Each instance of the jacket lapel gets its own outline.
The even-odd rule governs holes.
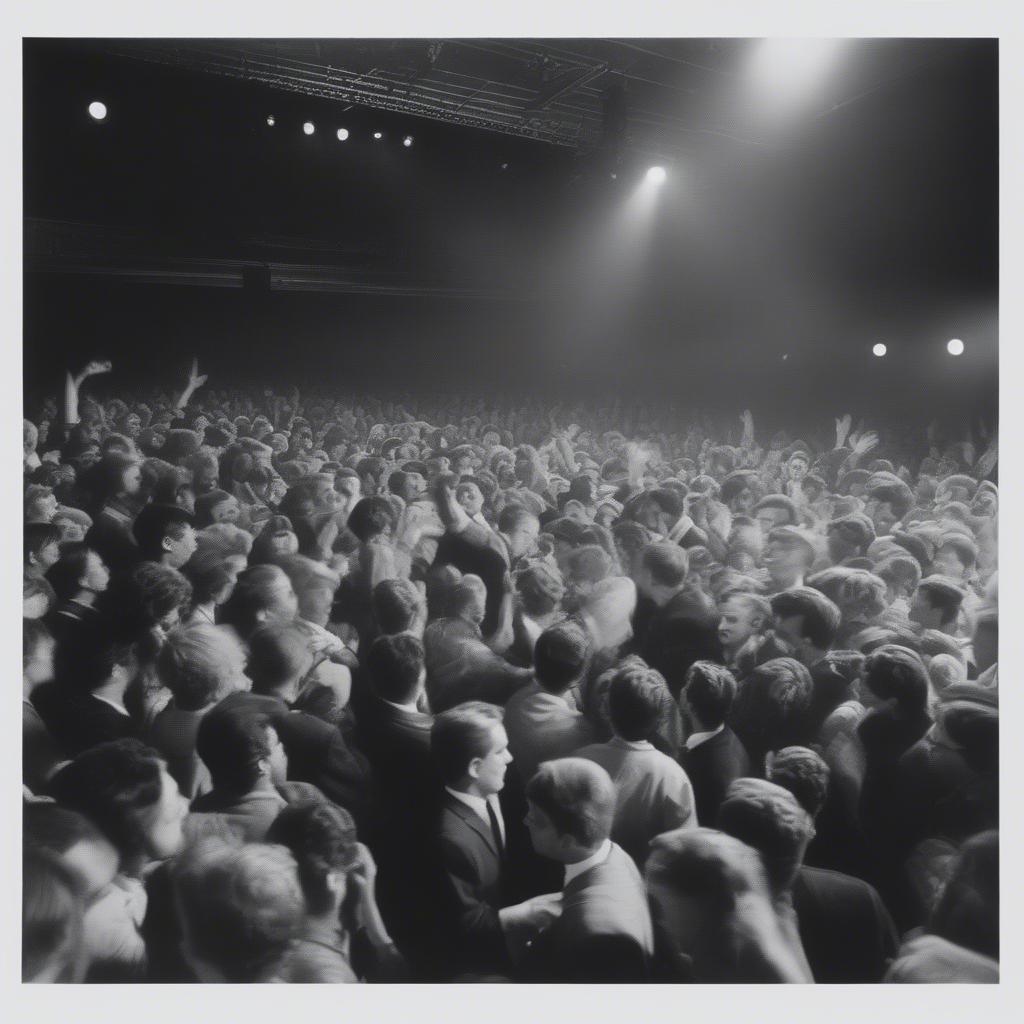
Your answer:
[[[497,849],[489,826],[467,805],[450,794],[446,794],[449,809],[484,840],[489,848],[496,857],[501,857]]]

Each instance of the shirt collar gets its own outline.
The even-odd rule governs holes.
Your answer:
[[[591,868],[605,862],[611,853],[612,844],[610,839],[606,839],[594,854],[582,861],[565,865],[565,878],[564,885],[567,886],[575,879]]]
[[[458,791],[446,785],[445,789],[451,795],[474,811],[485,823],[490,824],[490,819],[487,808],[490,802],[493,808],[497,802],[495,797],[493,803],[485,798]],[[497,813],[498,808],[494,807]]]
[[[101,695],[97,693],[93,693],[92,696],[108,705],[124,716],[130,717],[128,712],[123,705],[107,697]]]
[[[614,736],[609,742],[609,745],[615,746],[620,748],[640,751],[643,750],[651,750],[655,749],[651,743],[647,740],[633,741],[626,740],[618,736]]]
[[[668,534],[666,539],[671,542],[677,542],[694,526],[694,522],[690,516],[684,513],[677,521]]]
[[[418,705],[416,701],[406,704],[398,703],[379,698],[383,703],[392,707],[393,708],[412,713],[418,713],[419,711]]]
[[[694,733],[685,740],[685,749],[691,750],[704,743],[723,731],[724,727],[724,722],[715,729],[708,731]]]

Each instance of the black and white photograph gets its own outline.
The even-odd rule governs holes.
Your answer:
[[[14,300],[3,373],[23,420],[22,782],[7,830],[21,892],[20,940],[7,956],[23,1014],[46,985],[99,987],[114,1006],[153,985],[416,985],[460,1019],[463,996],[527,1007],[547,986],[613,986],[629,1016],[697,1012],[664,986],[768,985],[861,986],[882,1006],[900,984],[1000,985],[1000,289],[1012,301],[1020,268],[1001,264],[1000,184],[1014,181],[999,120],[1023,98],[1000,90],[1002,65],[1021,56],[994,32],[929,27],[923,3],[912,31],[763,29],[707,33],[680,14],[607,33],[580,12],[567,31],[480,32],[440,13],[359,33],[336,8],[318,33],[251,33],[245,19],[195,19],[189,32],[127,31],[105,16],[98,31],[20,31],[15,45],[21,146],[10,140]],[[570,991],[535,1019],[581,1020]]]

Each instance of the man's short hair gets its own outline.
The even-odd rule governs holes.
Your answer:
[[[529,522],[537,522],[537,516],[531,511],[521,504],[509,504],[502,509],[498,517],[497,523],[498,531],[505,534],[510,534],[521,528]]]
[[[162,776],[165,766],[157,752],[135,739],[121,739],[100,744],[85,751],[58,772],[51,781],[51,793],[60,805],[79,812],[93,822],[120,853],[123,862],[145,854],[148,846],[144,817],[159,803],[162,793]]]
[[[968,569],[972,569],[976,566],[979,554],[978,547],[974,540],[964,534],[956,532],[947,532],[942,535],[938,548],[939,552],[944,548],[951,548],[961,563]]]
[[[862,513],[850,513],[831,520],[827,525],[827,533],[837,533],[843,540],[861,553],[865,552],[870,545],[876,538],[874,526],[870,518]]]
[[[383,496],[376,495],[361,498],[352,509],[347,521],[348,527],[360,542],[367,542],[373,538],[384,534],[395,526],[396,516],[391,502]]]
[[[24,803],[23,812],[23,837],[25,845],[46,849],[61,856],[81,842],[109,842],[96,825],[82,813],[50,802]]]
[[[311,667],[313,662],[308,632],[297,622],[272,622],[259,627],[249,640],[249,661],[247,670],[252,682],[253,693],[270,694]]]
[[[879,577],[889,586],[895,589],[901,589],[908,594],[913,592],[920,583],[922,576],[921,566],[917,559],[909,554],[905,555],[892,554],[885,558],[876,566],[875,571]]]
[[[893,482],[883,482],[869,488],[866,496],[881,503],[889,503],[897,519],[902,519],[913,506],[914,502],[913,493],[907,485],[898,479]]]
[[[54,661],[54,671],[57,681],[71,690],[81,693],[91,693],[108,682],[117,666],[129,666],[135,651],[135,645],[108,616],[99,616],[81,624],[75,632],[73,642],[57,644]]]
[[[767,536],[765,544],[775,544],[780,545],[787,549],[800,549],[804,554],[805,563],[808,568],[813,564],[815,557],[815,552],[813,544],[806,534],[796,526],[790,525],[784,525],[772,529]]]
[[[909,649],[894,645],[885,645],[870,654],[865,661],[864,674],[864,683],[870,691],[883,701],[894,699],[902,710],[909,712],[917,712],[925,710],[929,689],[927,669],[919,655]]]
[[[585,629],[574,621],[564,621],[549,627],[538,637],[534,649],[534,668],[537,681],[548,692],[562,694],[585,673],[591,651],[591,641]]]
[[[659,585],[672,588],[679,587],[685,582],[689,567],[689,560],[686,550],[670,542],[656,542],[644,547],[641,566],[650,573],[653,581]]]
[[[626,741],[634,742],[649,740],[656,733],[662,717],[664,682],[659,680],[652,671],[626,666],[615,673],[608,688],[608,712],[615,734]]]
[[[132,531],[142,557],[148,560],[159,561],[164,552],[163,543],[166,538],[177,540],[182,537],[187,526],[194,524],[194,516],[181,506],[154,503],[144,507],[135,520]]]
[[[24,562],[28,563],[30,555],[37,557],[46,546],[54,544],[60,544],[63,534],[59,527],[50,523],[26,523],[24,529]]]
[[[737,684],[732,672],[724,666],[710,661],[697,661],[687,671],[682,691],[688,704],[699,718],[702,725],[709,728],[716,728],[724,723],[730,711],[737,692]]]
[[[268,730],[273,726],[268,716],[244,704],[229,703],[215,706],[203,716],[196,736],[196,752],[208,769],[215,790],[241,796],[251,792],[260,777],[259,762],[269,757],[272,747]]]
[[[234,673],[241,654],[241,647],[233,632],[225,628],[207,624],[199,623],[172,630],[158,656],[157,667],[161,682],[172,692],[177,707],[182,710],[197,711],[227,695],[235,681]]]
[[[200,958],[217,968],[229,982],[241,983],[265,980],[285,954],[305,923],[306,909],[295,858],[284,847],[253,843],[238,848],[218,840],[207,839],[174,865],[174,884],[188,939]]]
[[[744,680],[737,692],[729,722],[751,754],[757,756],[786,746],[806,744],[809,718],[814,689],[813,681],[806,667],[794,658],[776,658],[756,667]]]
[[[772,605],[768,598],[755,592],[739,589],[726,589],[720,596],[718,601],[720,609],[728,601],[734,600],[752,613],[761,617],[763,625],[770,625],[773,614]]]
[[[581,846],[592,848],[609,838],[615,812],[616,794],[614,784],[606,771],[594,762],[581,758],[570,757],[543,762],[526,785],[525,796],[543,812],[560,835],[568,835]]]
[[[719,809],[717,823],[719,829],[752,847],[760,853],[773,889],[777,892],[787,891],[793,884],[807,844],[813,836],[813,826],[810,816],[799,804],[792,793],[778,785],[761,779],[741,778],[731,784]]]
[[[366,666],[374,691],[381,699],[398,704],[407,704],[416,698],[424,664],[424,648],[420,640],[410,633],[378,637],[371,646],[367,656]]]
[[[828,794],[830,774],[830,768],[820,755],[807,747],[793,746],[784,748],[774,754],[768,774],[768,780],[791,792],[802,808],[814,819],[823,807]]]
[[[503,709],[495,705],[479,701],[470,701],[458,705],[436,715],[431,730],[431,754],[444,783],[448,785],[458,784],[466,775],[471,761],[485,757],[491,750],[493,728],[503,722]]]
[[[787,525],[796,525],[800,520],[798,511],[794,502],[784,494],[770,494],[760,499],[753,509],[754,515],[762,510],[772,508],[787,512]]]
[[[755,472],[741,469],[730,472],[722,481],[719,498],[726,505],[745,490],[749,490],[756,495],[760,488],[760,481]]]
[[[926,597],[930,605],[940,611],[942,625],[954,622],[959,614],[965,594],[962,588],[953,580],[948,577],[937,575],[933,575],[921,580],[918,586],[918,591]]]
[[[461,617],[469,613],[482,615],[486,607],[487,592],[486,585],[480,577],[474,574],[467,573],[449,586],[446,601],[446,615],[450,617]]]
[[[597,583],[609,576],[612,571],[612,559],[601,546],[594,544],[587,544],[572,551],[569,555],[567,561],[567,573],[570,579],[581,582],[592,583]]]
[[[627,519],[621,519],[612,526],[612,534],[615,542],[628,552],[633,553],[646,547],[651,541],[651,533],[643,524]]]
[[[403,578],[382,580],[374,587],[371,597],[371,605],[374,618],[381,633],[386,635],[407,632],[414,623],[424,599],[411,581]]]
[[[821,592],[811,587],[795,587],[775,595],[771,599],[772,610],[777,620],[799,616],[802,620],[801,633],[816,647],[827,649],[832,645],[839,630],[841,622],[841,614],[839,608]]]

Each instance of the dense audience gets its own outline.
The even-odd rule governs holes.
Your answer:
[[[181,393],[119,394],[86,386],[112,366],[92,362],[56,395],[29,402],[24,426],[23,835],[23,980],[30,981],[268,982],[457,981],[889,982],[998,980],[998,646],[996,437],[880,435],[842,416],[826,438],[759,437],[749,411],[729,426],[652,407],[511,405],[455,396],[400,401],[208,387],[194,364]]]

